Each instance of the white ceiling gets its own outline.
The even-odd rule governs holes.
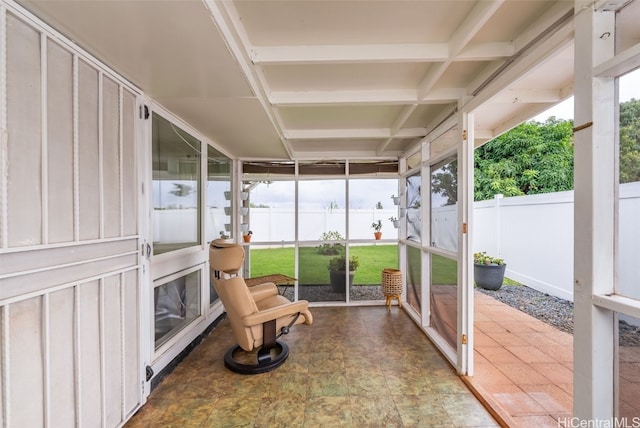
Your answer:
[[[224,1],[202,0],[106,0],[25,0],[20,3],[141,88],[146,94],[196,128],[233,156],[245,159],[393,158],[407,152],[462,105],[475,110],[476,144],[480,144],[572,95],[573,73],[573,1],[515,0],[502,1],[358,0]]]

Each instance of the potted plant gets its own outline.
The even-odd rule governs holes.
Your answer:
[[[474,274],[476,285],[487,290],[498,290],[502,285],[506,268],[506,265],[503,259],[489,256],[484,252],[474,253]]]
[[[400,196],[398,196],[392,195],[391,197],[393,201],[394,205],[398,206],[399,204],[400,206]]]
[[[382,239],[381,238],[382,234],[381,231],[382,225],[381,220],[376,221],[378,222],[373,222],[371,226],[374,230],[374,235],[376,240]]]
[[[331,285],[334,292],[342,293],[346,293],[346,273],[347,265],[346,267],[347,260],[345,255],[340,255],[330,259],[327,267],[329,271]],[[349,285],[351,285],[356,271],[359,266],[359,259],[355,256],[351,256],[349,259]]]
[[[245,243],[249,243],[251,240],[251,236],[253,232],[250,230],[243,234],[243,239]]]
[[[393,216],[388,219],[393,223],[394,228],[397,229],[399,228],[399,220],[395,217]]]

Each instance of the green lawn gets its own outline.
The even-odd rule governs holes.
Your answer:
[[[349,255],[358,257],[360,264],[354,280],[354,284],[374,284],[379,285],[381,281],[381,271],[385,268],[398,268],[397,254],[398,250],[396,245],[369,245],[365,246],[351,246]],[[251,249],[251,276],[259,276],[277,273],[282,273],[294,277],[294,248],[276,248],[272,249]],[[333,256],[318,254],[314,247],[301,247],[300,252],[300,258],[299,262],[300,272],[299,276],[300,284],[329,284],[329,277],[327,267],[329,261]]]
[[[454,260],[434,254],[432,257],[432,283],[439,285],[457,285],[457,262]]]
[[[352,246],[349,253],[358,257],[360,264],[353,282],[359,285],[368,284],[379,285],[381,281],[381,270],[385,268],[398,268],[397,245],[367,245],[367,246]],[[251,249],[251,276],[259,276],[277,273],[294,276],[294,248],[275,248],[271,249]],[[329,280],[327,265],[333,256],[322,255],[317,253],[315,247],[301,247],[300,252],[300,284],[328,284]],[[433,283],[440,285],[457,285],[457,261],[437,255],[432,255]],[[504,285],[522,285],[505,277]]]

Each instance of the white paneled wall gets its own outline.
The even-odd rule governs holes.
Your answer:
[[[139,91],[65,41],[60,35],[11,5],[0,3],[0,42],[4,41],[0,63],[0,289],[0,425],[6,427],[67,427],[120,426],[142,401],[143,361],[141,346],[141,289],[139,243],[139,185],[136,129]]]

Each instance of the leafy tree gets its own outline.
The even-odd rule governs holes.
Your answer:
[[[552,116],[545,123],[533,122],[524,123],[475,150],[475,200],[491,199],[495,194],[501,193],[507,196],[513,196],[571,190],[573,186],[573,156],[572,121],[559,120]]]
[[[453,205],[457,203],[457,192],[458,188],[457,181],[457,174],[458,170],[456,161],[447,160],[442,166],[438,167],[433,171],[431,180],[432,184],[432,192],[435,194],[439,194],[446,198],[446,202],[442,205]]]
[[[187,196],[192,193],[193,193],[194,189],[192,186],[184,184],[178,183],[173,183],[174,187],[175,188],[168,193],[170,193],[174,195],[179,197],[183,197]]]
[[[620,183],[640,181],[640,100],[630,99],[632,100],[620,104],[620,151],[619,155]]]

